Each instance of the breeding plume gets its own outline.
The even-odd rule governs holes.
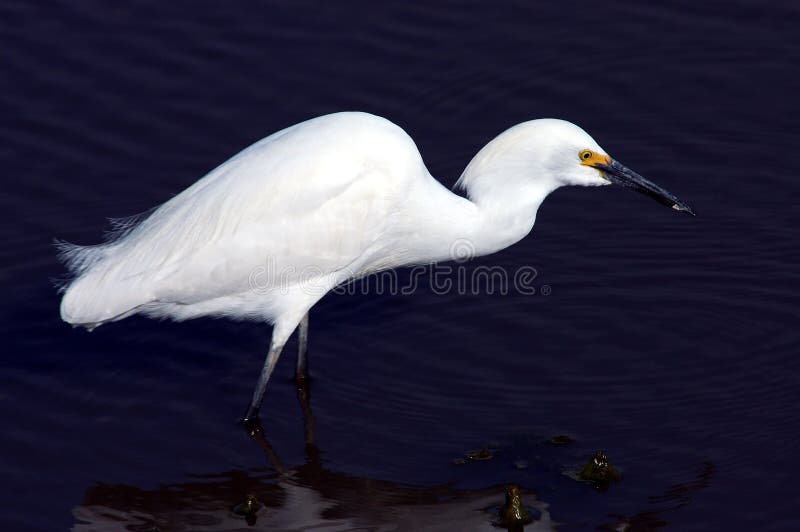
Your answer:
[[[430,175],[413,140],[400,127],[385,119],[365,113],[347,112],[323,116],[286,128],[250,146],[141,219],[123,222],[107,241],[94,247],[60,243],[61,256],[72,274],[61,301],[61,319],[71,324],[92,328],[136,314],[182,320],[203,316],[222,316],[273,323],[273,331],[268,353],[244,421],[256,419],[268,381],[285,343],[295,329],[299,329],[298,379],[305,378],[308,313],[313,305],[335,286],[366,274],[406,265],[450,260],[455,242],[468,242],[475,255],[487,255],[516,243],[532,230],[539,206],[548,194],[565,185],[599,186],[615,183],[643,193],[676,210],[692,214],[692,210],[673,195],[612,159],[585,131],[570,122],[552,119],[531,120],[510,128],[488,143],[469,163],[457,183],[467,197],[450,192]]]

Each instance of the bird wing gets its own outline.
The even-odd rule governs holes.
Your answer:
[[[62,303],[62,317],[73,323],[101,322],[120,316],[141,305],[167,303],[190,305],[231,295],[273,294],[306,278],[330,274],[351,267],[356,269],[379,241],[402,206],[408,188],[424,169],[417,148],[401,128],[383,119],[360,113],[341,113],[304,122],[266,138],[237,155],[154,211],[151,215],[117,239],[102,246],[72,251],[84,267],[69,287]]]

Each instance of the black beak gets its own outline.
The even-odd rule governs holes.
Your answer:
[[[694,212],[690,207],[668,191],[653,183],[616,161],[612,159],[609,164],[603,163],[595,163],[593,166],[601,171],[606,179],[621,186],[635,190],[652,198],[658,202],[679,211],[695,216]]]

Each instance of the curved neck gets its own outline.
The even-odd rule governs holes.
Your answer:
[[[539,206],[550,193],[564,184],[556,178],[555,174],[547,169],[535,148],[536,144],[529,142],[527,134],[531,123],[523,123],[504,132],[484,146],[471,160],[455,185],[464,189],[470,201],[476,205],[482,221],[474,232],[475,241],[479,243],[479,254],[492,253],[516,243],[530,232],[534,224]]]
[[[545,180],[516,180],[507,174],[503,175],[488,173],[472,177],[466,186],[467,197],[477,206],[482,222],[474,235],[480,249],[478,256],[494,252],[514,244],[529,234],[535,222],[539,207],[544,200],[559,184]],[[483,184],[499,181],[500,185],[482,186]]]
[[[466,186],[467,198],[454,194],[431,176],[425,183],[425,190],[414,197],[427,199],[424,205],[420,205],[413,219],[421,223],[408,233],[409,247],[418,251],[408,258],[407,262],[434,262],[475,257],[490,254],[510,246],[525,237],[533,227],[538,209],[545,197],[559,186],[556,182],[529,180],[520,180],[512,185],[506,186],[512,176],[484,173],[471,176]],[[500,181],[493,186],[482,186],[493,181]],[[425,227],[425,232],[419,232],[419,227]]]

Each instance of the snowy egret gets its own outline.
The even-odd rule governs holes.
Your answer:
[[[690,207],[663,189],[613,160],[584,130],[569,122],[553,119],[530,120],[510,128],[483,147],[465,169],[456,185],[466,191],[466,197],[452,193],[430,175],[413,140],[398,126],[384,118],[361,112],[343,112],[311,119],[268,136],[238,154],[144,217],[116,222],[115,231],[99,246],[81,246],[60,242],[61,257],[73,276],[65,287],[60,309],[64,322],[89,328],[137,314],[182,320],[203,316],[222,316],[273,323],[273,332],[267,356],[244,420],[256,419],[266,386],[284,345],[298,325],[300,338],[296,374],[300,380],[305,376],[308,312],[316,302],[337,285],[362,275],[401,266],[449,260],[456,242],[470,242],[474,256],[490,254],[516,243],[532,230],[538,208],[547,195],[563,185],[599,186],[614,183],[637,190],[676,210],[692,214]]]

